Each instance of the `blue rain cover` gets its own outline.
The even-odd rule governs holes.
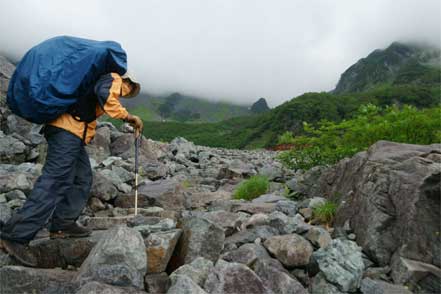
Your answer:
[[[94,95],[93,90],[94,85],[101,75],[112,72],[122,75],[127,71],[127,58],[126,53],[122,48],[119,43],[111,41],[98,41],[66,36],[58,36],[45,41],[32,48],[27,52],[18,65],[10,81],[7,96],[7,102],[12,112],[32,122],[40,124],[49,122],[66,112],[70,106],[76,102],[79,97],[87,97]]]

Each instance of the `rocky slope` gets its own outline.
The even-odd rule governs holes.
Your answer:
[[[374,51],[366,57],[361,59],[356,63],[347,69],[342,75],[336,87],[333,92],[338,94],[343,93],[361,92],[369,89],[381,84],[403,84],[407,83],[430,84],[440,84],[441,52],[439,48],[421,44],[407,44],[398,42],[394,42],[387,49],[378,49]]]
[[[0,293],[309,293],[435,293],[439,292],[439,184],[440,160],[439,145],[419,146],[379,142],[369,150],[328,169],[316,168],[305,174],[286,169],[275,160],[277,153],[263,150],[244,151],[198,146],[182,138],[176,138],[170,143],[162,143],[143,138],[140,153],[139,212],[134,217],[134,142],[130,127],[126,126],[119,130],[109,123],[100,123],[93,143],[87,147],[94,172],[94,181],[89,202],[78,221],[93,230],[92,237],[51,241],[45,228],[30,245],[38,260],[38,268],[29,268],[18,265],[13,258],[0,251]],[[37,131],[38,127],[22,120],[0,105],[0,219],[5,222],[24,202],[41,170],[45,154],[45,143]],[[242,180],[256,174],[266,175],[272,181],[268,193],[250,201],[232,200],[232,192]],[[339,193],[339,211],[333,228],[321,225],[313,218],[312,209]],[[284,196],[286,188],[306,197],[295,201]]]

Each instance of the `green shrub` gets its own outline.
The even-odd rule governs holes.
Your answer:
[[[269,188],[269,181],[267,177],[258,175],[250,178],[241,182],[234,192],[233,197],[236,199],[240,199],[251,200],[267,192]]]
[[[287,131],[280,135],[278,139],[278,144],[290,144],[294,143],[294,137],[292,132],[288,131]]]
[[[342,159],[351,156],[360,151],[366,150],[370,146],[380,140],[386,140],[404,143],[419,144],[426,144],[439,143],[441,139],[441,106],[419,110],[412,106],[404,106],[400,108],[395,106],[383,108],[370,104],[360,107],[354,118],[337,123],[328,121],[321,121],[316,128],[304,122],[305,135],[296,137],[294,141],[296,148],[281,153],[278,158],[283,163],[290,168],[307,170],[317,165],[324,165],[333,164]]]
[[[313,219],[323,224],[330,225],[333,223],[337,208],[337,204],[335,202],[331,201],[328,200],[328,201],[313,208]]]

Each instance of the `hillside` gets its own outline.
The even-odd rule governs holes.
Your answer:
[[[157,96],[142,94],[138,97],[127,101],[123,101],[124,105],[132,112],[140,116],[146,121],[165,121],[188,122],[216,122],[228,119],[234,117],[249,115],[266,111],[269,109],[265,99],[261,98],[254,105],[239,105],[223,101],[212,101],[202,98],[185,95],[178,93],[174,93],[166,96]]]
[[[342,75],[333,93],[345,93],[366,91],[380,85],[389,84],[387,85],[419,84],[430,85],[439,83],[441,60],[441,52],[439,48],[435,48],[427,45],[417,44],[408,44],[395,42],[385,49],[378,49],[374,51],[366,57],[361,59],[356,63],[347,69]]]

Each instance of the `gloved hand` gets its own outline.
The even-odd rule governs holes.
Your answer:
[[[135,129],[135,135],[138,137],[142,132],[143,126],[143,122],[138,116],[134,115],[128,114],[127,119],[126,117],[125,121],[130,123]]]

